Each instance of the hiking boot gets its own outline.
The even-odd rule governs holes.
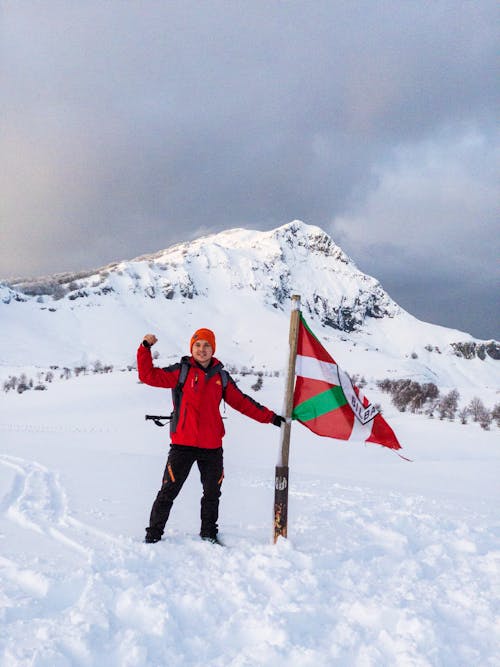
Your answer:
[[[224,546],[217,536],[205,536],[201,535],[201,539],[204,541],[210,542],[211,544],[215,544],[220,546]]]
[[[154,536],[147,534],[144,540],[145,543],[156,543],[160,541],[161,541],[161,537],[155,536]]]

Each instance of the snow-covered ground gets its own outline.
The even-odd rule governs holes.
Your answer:
[[[195,468],[174,507],[164,541],[153,546],[141,543],[150,508],[161,480],[167,449],[168,433],[144,421],[144,412],[166,413],[170,393],[139,385],[133,372],[93,375],[53,383],[48,391],[3,394],[0,399],[0,667],[250,667],[413,666],[500,666],[499,430],[484,431],[474,424],[465,426],[395,412],[386,397],[367,387],[367,396],[384,404],[384,415],[397,433],[411,464],[383,447],[346,444],[316,437],[297,423],[292,428],[289,524],[289,539],[271,545],[274,470],[279,444],[279,429],[254,423],[227,408],[224,480],[220,524],[227,549],[203,543],[197,538],[200,488]],[[282,403],[282,379],[266,377],[256,399],[279,411]],[[256,378],[245,377],[239,385],[247,392]]]

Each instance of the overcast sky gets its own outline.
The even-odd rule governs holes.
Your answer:
[[[267,230],[296,218],[321,226],[352,257],[360,269],[378,278],[393,298],[419,318],[471,332],[481,338],[499,337],[499,112],[498,65],[500,5],[496,0],[301,1],[236,1],[0,0],[0,279],[90,268],[157,250],[204,233],[239,227]]]

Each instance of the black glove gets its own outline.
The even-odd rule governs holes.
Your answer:
[[[147,342],[149,341],[143,340],[142,344],[145,348],[150,349],[151,347],[151,345]]]
[[[279,415],[274,415],[274,417],[272,419],[271,423],[276,426],[279,427],[286,421],[285,418]]]

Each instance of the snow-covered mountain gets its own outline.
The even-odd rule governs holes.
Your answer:
[[[480,341],[463,332],[421,322],[395,303],[376,279],[362,273],[336,243],[320,228],[295,221],[268,232],[234,229],[170,247],[159,252],[84,273],[56,275],[35,280],[21,280],[0,284],[0,364],[4,366],[73,366],[98,361],[123,366],[133,362],[136,345],[146,331],[158,334],[161,359],[166,362],[184,355],[191,332],[202,325],[216,330],[219,356],[228,364],[281,371],[286,360],[290,296],[301,294],[303,314],[331,352],[348,371],[374,377],[407,377],[436,382],[445,387],[465,384],[498,386],[500,347],[495,341]]]
[[[498,401],[499,371],[498,344],[476,340],[466,334],[420,322],[395,304],[374,279],[364,275],[321,230],[295,222],[268,233],[233,230],[78,276],[61,276],[0,286],[0,377],[55,365],[72,367],[97,361],[123,366],[134,361],[136,345],[147,330],[159,334],[159,364],[183,354],[193,329],[202,325],[216,329],[219,357],[235,366],[282,372],[286,363],[290,293],[301,293],[305,318],[345,370],[366,375],[370,400],[384,401],[384,413],[403,446],[405,461],[386,448],[318,437],[295,421],[292,427],[288,538],[270,545],[279,429],[250,420],[228,406],[224,447],[225,474],[219,523],[226,549],[198,540],[200,484],[193,471],[176,501],[163,540],[153,545],[141,543],[151,505],[161,480],[168,448],[168,429],[159,429],[144,420],[145,411],[163,415],[170,406],[170,392],[138,383],[136,373],[56,373],[72,381],[55,381],[48,391],[8,391],[0,393],[0,621],[0,667],[104,666],[263,667],[285,664],[290,667],[373,666],[454,667],[460,665],[499,665],[498,600],[500,565],[498,543],[498,430],[400,411],[372,380],[406,376],[460,389],[462,406],[476,394],[490,407]],[[285,378],[266,375],[255,398],[277,412],[282,404]],[[241,390],[256,395],[256,378],[239,374]]]

